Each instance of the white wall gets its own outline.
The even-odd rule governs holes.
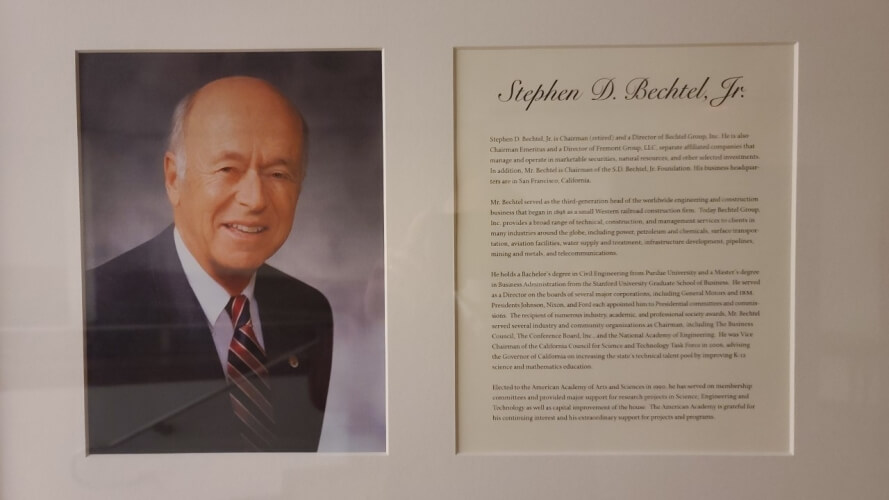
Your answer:
[[[181,498],[358,498],[807,498],[885,498],[889,485],[889,323],[889,239],[886,148],[889,120],[886,82],[889,77],[889,2],[869,1],[600,1],[500,2],[480,0],[456,2],[394,0],[381,5],[351,0],[237,2],[34,1],[0,0],[0,305],[0,498]],[[799,41],[799,113],[795,457],[656,456],[455,456],[453,253],[453,96],[452,50],[454,46],[670,44]],[[80,250],[75,65],[75,50],[157,50],[327,48],[384,48],[385,82],[389,368],[389,451],[387,455],[200,455],[85,458],[83,440]],[[251,484],[237,478],[243,468]]]

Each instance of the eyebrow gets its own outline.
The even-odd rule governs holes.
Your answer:
[[[214,158],[213,162],[216,163],[228,160],[232,160],[240,162],[245,162],[249,159],[242,154],[234,151],[224,151]],[[267,168],[282,165],[289,167],[294,166],[294,162],[283,157],[277,157],[260,165],[260,168]]]
[[[246,161],[247,158],[243,155],[237,152],[231,151],[225,151],[213,157],[213,162],[215,163],[227,160]]]
[[[294,163],[284,158],[277,158],[265,163],[259,166],[263,169],[277,166],[282,165],[286,167],[293,167]]]

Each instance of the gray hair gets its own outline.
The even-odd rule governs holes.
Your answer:
[[[167,151],[173,154],[176,160],[177,172],[178,177],[185,177],[186,158],[184,148],[184,137],[185,121],[193,105],[197,91],[192,91],[181,99],[177,104],[173,112],[170,133],[168,139]]]
[[[167,141],[167,151],[173,154],[176,160],[177,176],[184,179],[186,171],[186,164],[187,160],[184,147],[185,122],[195,102],[199,90],[195,90],[186,95],[177,103],[172,116],[170,132]],[[305,177],[307,168],[309,127],[301,113],[291,102],[291,110],[299,120],[302,126],[302,143],[299,170],[299,177],[300,183]]]

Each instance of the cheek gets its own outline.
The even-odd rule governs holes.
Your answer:
[[[283,220],[289,220],[293,218],[299,196],[297,191],[291,188],[282,188],[275,191],[274,197],[277,216]]]
[[[226,190],[224,186],[217,182],[208,182],[201,185],[192,191],[192,209],[198,217],[204,220],[210,220],[222,210],[225,208],[227,201]]]

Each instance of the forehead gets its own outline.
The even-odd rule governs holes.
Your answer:
[[[302,147],[303,125],[302,119],[289,101],[267,83],[257,80],[242,78],[234,78],[213,82],[198,91],[186,118],[185,129],[185,142],[205,141],[216,142],[223,140],[236,140],[241,139],[254,141],[260,139],[264,142],[281,143],[298,148]]]

